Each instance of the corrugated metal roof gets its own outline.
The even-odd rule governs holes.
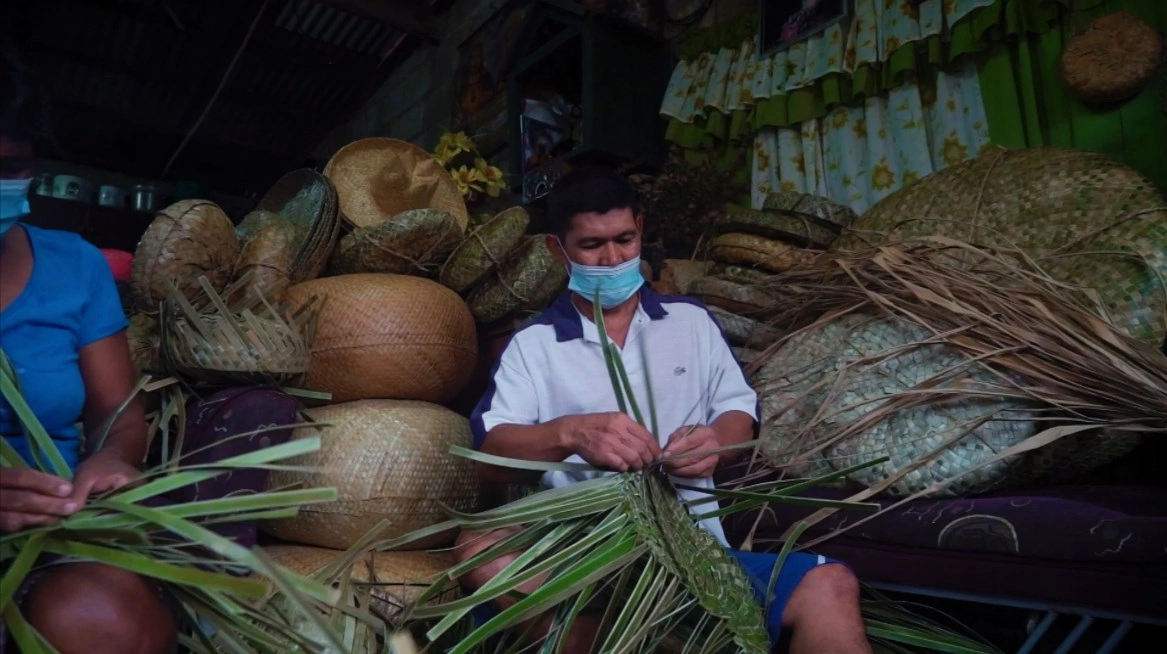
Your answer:
[[[39,61],[55,102],[63,105],[66,119],[54,124],[63,149],[79,158],[136,175],[156,175],[203,110],[236,52],[264,0],[143,2],[126,0],[43,0],[16,4],[15,21],[21,28],[34,61]],[[268,183],[309,152],[329,129],[346,119],[392,69],[382,61],[406,35],[377,21],[343,9],[326,0],[270,0],[214,106],[173,168],[173,175],[219,175],[223,184],[246,177],[245,185]],[[111,143],[142,143],[132,151],[103,152]],[[221,171],[200,172],[207,159],[222,157]]]

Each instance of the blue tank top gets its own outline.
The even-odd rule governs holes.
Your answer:
[[[10,305],[0,313],[0,345],[11,360],[24,396],[33,412],[54,440],[71,468],[75,468],[82,452],[82,438],[79,426],[85,401],[85,390],[79,365],[79,352],[83,347],[124,330],[128,326],[108,263],[99,250],[75,234],[19,225],[26,231],[33,255],[33,269],[26,286]],[[6,401],[0,397],[0,433],[28,463],[32,462],[27,441],[18,418]]]

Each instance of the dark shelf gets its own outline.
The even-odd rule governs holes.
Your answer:
[[[33,194],[29,197],[31,214],[24,219],[28,224],[43,228],[79,233],[83,238],[97,247],[105,249],[117,249],[133,252],[146,229],[155,217],[155,212],[144,212],[109,207]]]

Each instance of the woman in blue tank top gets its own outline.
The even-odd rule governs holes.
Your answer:
[[[0,345],[10,359],[26,399],[75,472],[73,482],[25,468],[0,467],[0,530],[7,533],[52,523],[79,510],[92,495],[113,490],[135,479],[146,453],[146,426],[141,403],[133,401],[115,422],[100,450],[84,436],[98,433],[134,389],[135,375],[125,334],[127,324],[108,265],[99,251],[74,234],[38,229],[19,222],[27,212],[33,137],[43,122],[39,98],[34,92],[12,44],[4,43],[0,103]],[[177,621],[156,585],[129,572],[98,564],[57,559],[39,564],[15,595],[26,618],[62,654],[150,654],[174,651]],[[20,423],[6,402],[0,399],[0,433],[26,461],[31,461]],[[0,652],[8,645],[0,635]]]

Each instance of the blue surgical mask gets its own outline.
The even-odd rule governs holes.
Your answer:
[[[568,288],[590,302],[594,301],[597,289],[600,295],[600,303],[603,309],[610,309],[619,305],[631,298],[644,285],[644,279],[640,269],[640,256],[615,266],[586,266],[570,261],[570,274]]]
[[[30,179],[6,179],[0,180],[0,238],[4,237],[9,229],[18,222],[20,218],[30,213],[30,206],[28,200],[28,191],[31,183]]]

